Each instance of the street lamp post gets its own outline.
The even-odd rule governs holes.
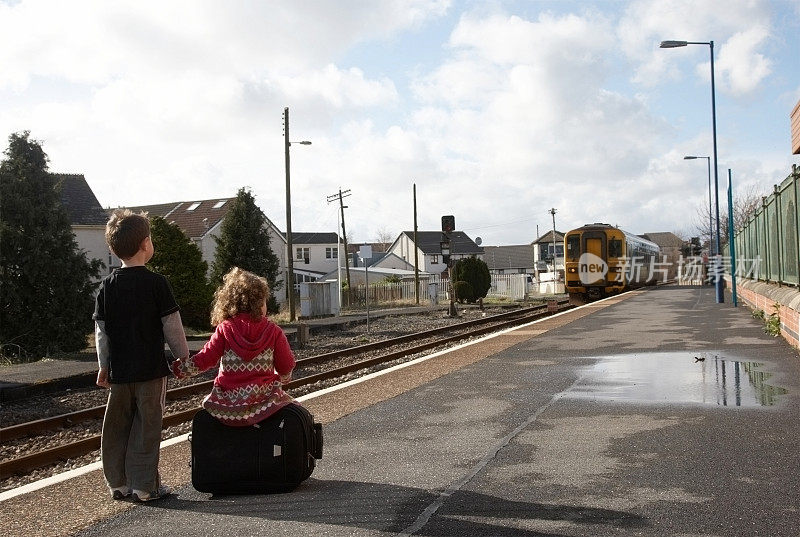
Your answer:
[[[714,238],[713,228],[712,197],[711,174],[710,164],[710,160],[711,160],[709,156],[685,156],[683,160],[702,159],[707,159],[708,177],[709,207],[709,253],[711,253],[712,247],[712,242]]]
[[[290,153],[289,149],[292,143],[289,138],[289,109],[287,106],[284,110],[284,129],[285,163],[286,216],[287,240],[287,295],[289,304],[290,322],[295,322],[294,267],[294,258],[292,234],[291,219],[290,171]],[[311,145],[310,141],[294,142],[303,145]]]
[[[716,295],[716,303],[724,303],[723,281],[722,276],[720,235],[718,172],[717,144],[716,123],[715,98],[714,45],[713,40],[708,42],[694,42],[669,40],[660,42],[660,48],[673,48],[684,47],[688,45],[708,45],[710,49],[711,89],[712,119],[713,152],[714,166],[714,184],[716,223],[716,250],[714,272]]]

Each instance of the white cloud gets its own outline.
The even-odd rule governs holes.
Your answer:
[[[758,47],[762,45],[769,36],[769,31],[764,25],[755,25],[743,31],[734,33],[720,49],[718,58],[715,62],[715,69],[719,69],[723,76],[723,80],[727,85],[731,93],[735,95],[741,95],[749,93],[755,90],[771,72],[771,61],[757,51]],[[710,72],[706,64],[704,72]]]
[[[369,239],[381,227],[397,232],[412,227],[411,184],[417,183],[420,229],[438,229],[440,215],[455,214],[458,227],[484,238],[484,244],[524,243],[552,226],[548,209],[556,207],[558,229],[606,220],[635,232],[672,230],[688,219],[705,196],[704,170],[681,159],[711,144],[707,116],[695,118],[689,108],[666,110],[653,88],[668,76],[679,77],[708,76],[708,51],[698,46],[664,52],[656,47],[661,39],[717,40],[717,71],[726,122],[737,112],[724,99],[732,94],[752,102],[780,75],[791,81],[781,88],[781,99],[796,102],[800,87],[775,59],[778,46],[769,2],[730,2],[720,11],[716,2],[687,0],[579,3],[578,12],[538,12],[536,2],[518,14],[497,11],[506,4],[399,0],[375,2],[369,0],[225,3],[198,0],[166,3],[33,0],[0,7],[0,133],[30,129],[34,138],[43,140],[54,170],[85,173],[102,204],[138,204],[232,196],[240,186],[250,186],[263,210],[282,228],[284,224],[284,161],[281,113],[286,105],[292,110],[292,140],[312,140],[313,146],[291,146],[293,228],[298,231],[334,230],[337,212],[325,199],[340,188],[353,190],[347,211],[348,227],[359,241]],[[736,155],[742,178],[766,178],[788,161],[774,150],[761,171],[750,165],[764,155],[755,149]],[[733,141],[721,139],[721,159],[735,152]]]
[[[715,0],[641,0],[632,2],[625,9],[617,31],[622,49],[637,66],[633,81],[646,85],[655,85],[666,77],[676,79],[683,75],[676,62],[689,58],[702,60],[695,70],[701,78],[709,79],[708,49],[702,51],[700,47],[690,46],[686,48],[662,50],[657,47],[662,40],[682,40],[700,42],[715,41],[715,71],[721,82],[720,90],[739,96],[755,91],[770,73],[770,60],[760,50],[769,36],[772,23],[772,5],[764,0],[733,1],[725,3],[724,10]]]
[[[365,0],[335,2],[313,1],[282,3],[277,2],[227,3],[188,0],[171,2],[79,0],[68,2],[56,0],[27,0],[13,6],[0,5],[0,32],[2,36],[0,86],[11,84],[19,90],[35,75],[98,84],[132,72],[156,74],[181,70],[202,70],[215,73],[223,72],[246,76],[254,72],[277,70],[295,75],[309,68],[321,68],[353,44],[367,39],[386,38],[399,31],[417,26],[446,12],[450,2],[446,0],[385,1],[376,4]]]
[[[331,63],[322,69],[309,72],[294,77],[278,76],[272,77],[271,84],[285,95],[306,100],[312,100],[318,97],[324,100],[325,104],[340,108],[345,106],[352,107],[373,106],[389,104],[397,99],[397,91],[391,79],[369,80],[365,79],[363,71],[357,68],[342,70]]]

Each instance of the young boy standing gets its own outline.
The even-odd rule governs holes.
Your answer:
[[[113,499],[121,500],[131,495],[138,501],[156,500],[172,493],[171,488],[161,484],[158,469],[160,441],[166,389],[166,378],[170,372],[164,353],[165,338],[175,358],[188,358],[188,348],[178,307],[166,278],[147,269],[144,265],[153,257],[154,249],[150,235],[150,223],[145,214],[135,214],[125,208],[114,211],[106,227],[106,241],[112,252],[121,259],[123,265],[102,281],[94,312],[96,343],[99,367],[96,385],[110,389],[101,435],[101,454],[105,478]]]

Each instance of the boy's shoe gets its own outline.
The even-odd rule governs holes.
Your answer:
[[[169,487],[164,485],[160,485],[157,490],[149,492],[134,489],[132,492],[133,498],[137,501],[141,502],[145,502],[159,499],[163,498],[172,494],[172,489]]]
[[[131,488],[125,486],[121,486],[123,487],[110,488],[111,495],[113,500],[122,500],[130,496],[132,492]]]

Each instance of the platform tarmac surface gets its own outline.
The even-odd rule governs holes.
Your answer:
[[[182,484],[171,498],[130,508],[81,532],[79,536],[149,535],[417,535],[432,536],[521,535],[525,536],[670,535],[693,536],[751,535],[798,536],[800,527],[800,356],[785,341],[768,336],[747,309],[714,303],[714,288],[664,287],[584,308],[587,314],[559,327],[548,319],[480,343],[306,402],[325,425],[325,454],[311,478],[290,494],[214,497]],[[183,442],[177,455],[162,454],[162,471],[172,479],[188,475],[188,447]],[[180,469],[167,468],[178,458]]]

